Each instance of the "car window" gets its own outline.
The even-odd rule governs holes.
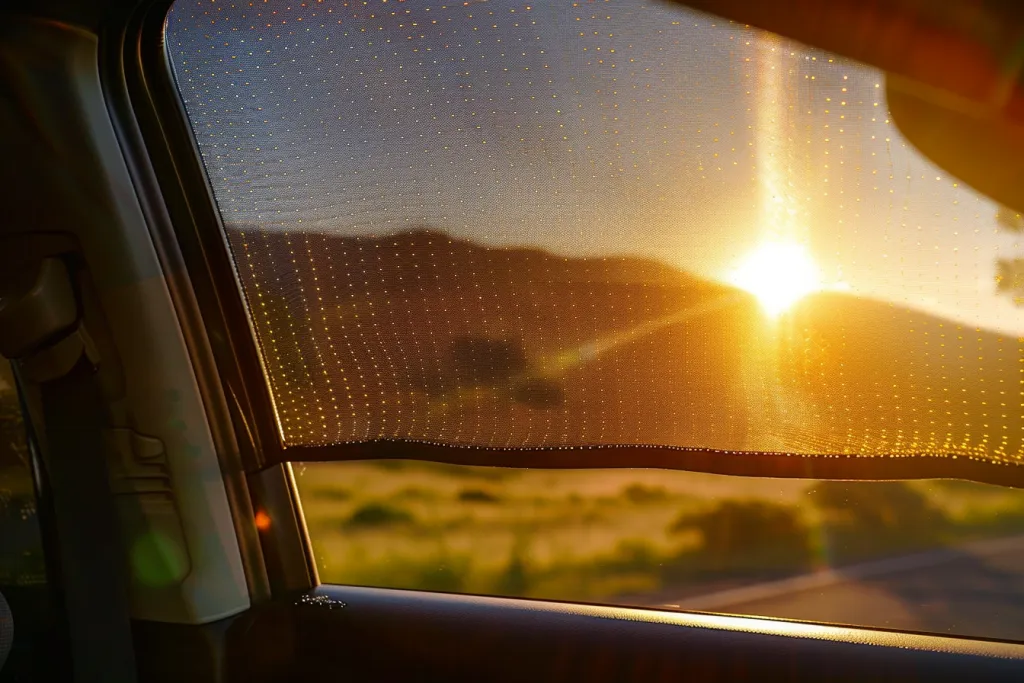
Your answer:
[[[13,614],[14,630],[13,648],[0,672],[0,681],[41,680],[46,676],[66,676],[64,642],[61,638],[60,615],[55,588],[48,582],[44,545],[25,427],[18,395],[9,363],[0,359],[0,590]]]
[[[263,359],[283,443],[304,446],[398,439],[466,447],[559,448],[600,445],[655,446],[714,452],[896,457],[927,456],[1021,463],[1021,447],[1018,239],[1023,221],[936,168],[904,141],[887,116],[882,74],[848,60],[664,3],[636,1],[525,3],[515,0],[462,3],[199,3],[182,0],[170,12],[166,31],[174,72],[216,196]]]
[[[756,30],[664,3],[635,0],[535,3],[516,0],[214,3],[177,0],[168,17],[166,35],[172,69],[217,202],[285,447],[357,446],[385,441],[434,448],[503,459],[622,447],[717,458],[984,462],[1015,472],[1024,459],[1021,404],[1023,218],[942,172],[905,141],[888,116],[881,72]],[[747,478],[645,470],[552,471],[383,461],[302,466],[299,485],[322,578],[337,582],[696,609],[1019,639],[1021,493],[949,480],[861,483]]]

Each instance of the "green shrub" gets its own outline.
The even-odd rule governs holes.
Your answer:
[[[669,497],[669,493],[664,487],[658,486],[650,486],[640,483],[633,483],[623,488],[622,495],[629,501],[636,504],[641,504],[664,501]]]
[[[496,583],[496,593],[500,595],[515,596],[526,596],[531,584],[530,577],[530,569],[525,545],[521,542],[517,542],[511,551],[508,563],[498,576]]]
[[[396,553],[371,561],[361,561],[357,558],[350,558],[347,562],[331,569],[330,581],[347,584],[406,589],[457,592],[473,588],[469,584],[471,561],[470,555],[453,553],[444,548],[429,556],[419,556]]]
[[[461,490],[458,494],[458,500],[462,502],[483,503],[497,503],[500,499],[498,496],[486,490],[482,489],[471,488]]]
[[[675,562],[679,568],[689,572],[734,572],[794,570],[810,565],[812,547],[810,531],[795,508],[761,501],[726,500],[709,510],[681,515],[668,529],[673,533],[696,531],[700,537],[700,546],[677,557]]]
[[[647,539],[624,539],[617,544],[613,552],[609,555],[597,558],[594,564],[596,571],[600,574],[643,573],[656,573],[662,559],[652,544]]]
[[[949,520],[918,490],[903,482],[835,482],[819,483],[807,493],[822,512],[823,539],[827,545],[826,552],[833,561],[841,563],[904,550],[909,551],[940,545],[949,531]]]
[[[411,523],[415,520],[411,513],[399,507],[381,502],[369,502],[356,509],[345,522],[345,526],[350,529],[367,528],[377,528]]]
[[[542,567],[520,566],[521,559],[513,555],[513,560],[506,571],[506,576],[512,575],[521,568],[525,571],[525,585],[521,586],[523,593],[506,592],[506,594],[525,594],[533,597],[563,600],[588,600],[603,599],[624,594],[646,593],[660,589],[662,584],[663,564],[666,558],[646,539],[632,539],[621,540],[612,551],[585,558],[576,558],[552,562]]]

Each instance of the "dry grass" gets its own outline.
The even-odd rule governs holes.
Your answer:
[[[804,571],[816,560],[790,550],[803,545],[784,542],[752,552],[708,542],[695,529],[671,530],[676,520],[714,514],[724,503],[763,504],[792,513],[808,535],[811,551],[827,521],[812,492],[817,481],[752,479],[656,470],[593,470],[559,471],[459,467],[411,462],[300,464],[295,470],[322,579],[329,582],[520,595],[567,599],[598,599],[657,591],[667,583],[706,581],[715,573],[754,573],[770,565],[773,572]],[[908,483],[909,500],[933,508],[941,526],[930,543],[951,543],[967,538],[1024,530],[1024,492],[967,483],[930,481]],[[880,529],[859,527],[848,520],[844,538],[862,539],[840,558],[849,562],[871,552],[899,553],[920,548],[920,530],[900,528],[898,520],[886,530],[884,546],[870,544]]]

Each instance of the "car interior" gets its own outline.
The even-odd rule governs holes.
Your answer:
[[[1024,4],[1007,0],[58,0],[0,2],[0,188],[0,598],[0,681],[879,681],[1024,680]]]

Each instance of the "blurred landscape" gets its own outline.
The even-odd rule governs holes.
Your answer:
[[[553,471],[466,467],[408,461],[296,464],[296,475],[320,573],[324,582],[659,606],[681,596],[701,594],[879,559],[1024,533],[1024,491],[953,480],[898,482],[832,482],[746,478],[660,470],[597,470]]]

